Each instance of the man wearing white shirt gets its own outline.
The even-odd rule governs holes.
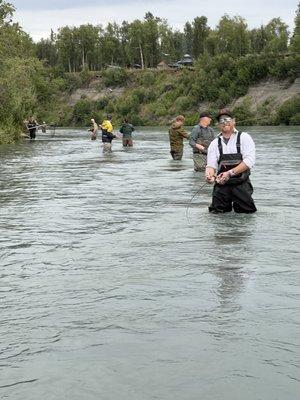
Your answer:
[[[250,135],[245,132],[240,132],[235,129],[235,120],[231,111],[224,109],[218,113],[217,118],[219,125],[221,131],[217,138],[213,140],[208,148],[207,163],[205,174],[206,179],[208,183],[215,183],[212,198],[212,203],[209,209],[210,212],[219,213],[231,212],[233,208],[236,213],[254,213],[256,209],[254,202],[252,198],[253,188],[249,178],[251,169],[254,165],[255,161],[255,145]]]

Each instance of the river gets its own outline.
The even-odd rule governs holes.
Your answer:
[[[253,215],[210,215],[207,210],[211,196],[211,186],[206,185],[193,200],[188,210],[186,206],[203,181],[202,174],[194,173],[189,146],[185,146],[184,160],[175,162],[170,159],[167,135],[164,129],[150,128],[136,131],[134,149],[122,149],[120,141],[113,141],[113,154],[103,155],[100,141],[90,141],[86,131],[59,129],[54,136],[39,133],[36,142],[25,141],[16,145],[0,147],[1,166],[0,175],[1,244],[0,267],[0,399],[27,400],[271,400],[296,400],[300,394],[299,269],[299,172],[297,166],[299,151],[299,127],[252,127],[247,130],[252,134],[257,146],[257,163],[252,175],[257,213]]]

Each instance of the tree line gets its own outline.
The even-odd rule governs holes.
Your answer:
[[[124,21],[120,24],[110,23],[106,26],[87,24],[76,27],[63,26],[55,34],[52,30],[49,38],[40,40],[36,45],[36,54],[39,59],[44,61],[50,66],[60,66],[64,71],[73,72],[78,72],[86,68],[90,70],[100,70],[109,64],[113,64],[123,67],[128,67],[138,64],[143,68],[153,68],[162,60],[173,62],[180,60],[186,52],[196,59],[206,54],[211,57],[225,53],[237,58],[247,54],[272,53],[284,53],[288,51],[290,34],[288,27],[280,18],[274,18],[267,24],[250,30],[242,17],[225,15],[221,18],[215,29],[209,27],[205,16],[196,17],[192,22],[186,22],[183,31],[175,30],[168,25],[167,21],[147,12],[142,20],[136,20],[132,22]]]
[[[172,114],[184,112],[189,123],[194,123],[199,105],[202,101],[208,101],[216,108],[227,104],[235,98],[246,94],[250,84],[269,77],[294,80],[299,75],[300,55],[300,6],[296,11],[294,32],[289,32],[288,27],[278,18],[274,18],[266,25],[250,30],[242,17],[223,16],[214,30],[208,26],[206,17],[202,16],[186,23],[182,31],[175,30],[164,20],[147,13],[143,19],[120,24],[110,23],[105,27],[88,24],[77,27],[62,27],[48,38],[35,43],[19,24],[13,21],[14,6],[5,0],[0,0],[0,143],[8,143],[18,139],[23,120],[34,112],[46,121],[64,125],[85,123],[86,112],[95,112],[100,117],[106,112],[114,112],[117,119],[129,114],[136,124],[164,124]],[[63,95],[89,82],[93,75],[101,76],[101,88],[125,85],[125,96],[115,100],[107,96],[93,104],[83,99],[73,108],[68,105]],[[183,69],[178,75],[156,74],[147,68],[155,67],[163,59],[168,62],[179,60],[185,53],[189,53],[195,60],[193,70]],[[286,105],[278,122],[297,123],[300,119],[297,100]],[[139,63],[145,69],[144,73],[136,75],[125,69]],[[105,70],[108,64],[118,65],[123,69]],[[240,113],[249,115],[249,108],[246,103]],[[271,103],[265,106],[265,114],[270,115]]]

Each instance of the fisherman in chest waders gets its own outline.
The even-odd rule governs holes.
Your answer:
[[[124,121],[122,125],[119,130],[119,131],[122,135],[122,143],[123,147],[132,147],[133,145],[132,134],[135,129],[133,125],[129,123],[128,119],[124,117]]]
[[[35,140],[36,136],[36,134],[38,123],[31,115],[27,123],[27,128],[29,132],[30,140]]]
[[[184,116],[180,115],[179,114],[172,122],[171,126],[169,130],[170,150],[171,157],[175,160],[181,160],[183,155],[184,146],[183,141],[184,138],[188,139],[189,138],[189,134],[183,127],[184,122],[185,120]]]
[[[215,213],[222,213],[229,212],[233,210],[238,213],[254,213],[256,209],[254,202],[252,198],[253,188],[249,178],[251,169],[254,165],[255,161],[255,145],[250,135],[245,132],[240,132],[235,129],[235,120],[231,111],[224,109],[217,114],[218,125],[221,131],[217,138],[213,140],[208,149],[207,164],[205,175],[207,183],[215,183],[212,196],[212,203],[208,211]]]
[[[117,136],[113,134],[113,127],[111,122],[112,118],[112,116],[111,115],[107,115],[107,119],[103,121],[101,125],[100,125],[102,132],[103,151],[104,153],[109,152],[111,152],[112,142],[113,139],[117,137]]]
[[[195,126],[193,128],[190,135],[189,139],[189,143],[193,150],[194,171],[196,172],[201,171],[205,171],[206,164],[207,158],[207,149],[210,144],[215,137],[214,130],[209,126],[212,120],[212,116],[207,112],[202,112],[199,117],[199,123]]]

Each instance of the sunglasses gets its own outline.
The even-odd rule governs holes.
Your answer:
[[[223,117],[219,119],[219,124],[224,124],[228,123],[232,121],[232,118],[230,117]]]

